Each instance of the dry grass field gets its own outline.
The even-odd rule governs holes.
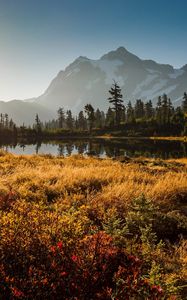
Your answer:
[[[187,244],[186,240],[187,232],[187,159],[172,160],[130,159],[120,161],[108,159],[87,158],[79,156],[74,156],[65,158],[48,155],[19,156],[1,153],[0,158],[0,274],[0,299],[142,299],[185,299],[187,293],[186,284]]]

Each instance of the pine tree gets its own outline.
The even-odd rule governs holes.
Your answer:
[[[118,84],[114,81],[114,83],[109,91],[111,97],[108,98],[110,104],[111,103],[113,105],[112,110],[114,111],[115,115],[115,125],[117,125],[117,127],[120,123],[120,120],[121,112],[123,108],[123,99],[122,101],[123,95],[121,93],[121,89]]]
[[[185,91],[183,98],[182,105],[182,109],[184,113],[187,113],[187,94]]]
[[[89,132],[91,133],[95,119],[94,109],[91,104],[87,104],[84,108],[85,112],[87,116],[88,124],[89,128]]]
[[[73,119],[71,110],[67,110],[66,115],[67,115],[66,120],[66,125],[68,129],[72,130],[73,128],[74,123],[74,119]]]
[[[113,127],[114,125],[114,114],[113,110],[109,107],[107,113],[106,114],[106,118],[105,122],[106,126]]]
[[[13,126],[13,135],[14,139],[17,139],[17,129],[15,123]]]
[[[174,113],[174,109],[170,98],[168,99],[168,103],[167,118],[167,123],[170,124],[171,122],[172,117]]]
[[[134,112],[134,110],[132,106],[131,101],[129,101],[127,105],[127,123],[131,123],[135,121]]]
[[[14,124],[14,123],[12,119],[12,117],[9,122],[9,126],[8,126],[11,130],[13,128]]]
[[[98,128],[102,128],[103,123],[102,122],[102,115],[100,110],[98,108],[95,113],[95,127]]]
[[[105,115],[104,111],[101,111],[101,126],[104,127],[105,125]]]
[[[0,118],[1,127],[4,128],[5,128],[5,118],[4,114],[1,113]]]
[[[152,118],[153,118],[154,114],[154,110],[153,107],[152,102],[150,99],[149,101],[145,103],[145,116],[146,120],[148,120]]]
[[[136,101],[134,109],[135,117],[137,119],[142,119],[144,117],[145,113],[144,108],[144,104],[142,100],[140,99],[136,100]]]
[[[158,98],[158,100],[156,108],[156,120],[160,126],[162,122],[162,99],[160,95]]]
[[[161,120],[162,120],[161,122],[164,126],[168,121],[168,98],[166,94],[163,94],[162,98],[161,107]]]
[[[172,117],[172,123],[177,125],[181,124],[179,125],[184,126],[185,118],[184,120],[184,115],[182,110],[181,107],[177,107],[175,110],[175,111]]]
[[[123,125],[126,121],[126,107],[123,105],[120,112],[120,120],[122,124],[123,122]]]
[[[22,138],[26,136],[25,135],[26,128],[24,124],[24,122],[22,126],[20,126],[20,133]]]
[[[37,134],[41,133],[41,122],[39,118],[38,114],[36,114],[35,121],[35,128],[37,132]]]
[[[5,122],[5,126],[4,124],[5,128],[7,128],[9,127],[9,118],[7,113],[6,112],[4,116]]]
[[[58,112],[57,110],[58,118],[58,125],[61,130],[64,126],[65,120],[65,115],[64,111],[62,107],[59,107]]]
[[[3,114],[1,112],[0,117],[0,123],[1,127],[4,127],[4,123]]]
[[[84,130],[85,130],[87,126],[86,122],[87,123],[85,118],[84,115],[83,111],[80,111],[78,117],[78,125],[79,129]]]
[[[184,128],[183,135],[186,136],[187,136],[187,94],[185,91],[183,98],[182,106],[182,110],[184,114]]]
[[[74,122],[74,126],[76,130],[79,129],[79,125],[77,116],[76,115]]]

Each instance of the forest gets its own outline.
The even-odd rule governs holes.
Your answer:
[[[61,107],[57,110],[57,118],[46,122],[41,122],[39,115],[36,113],[32,126],[27,126],[23,123],[22,126],[17,126],[12,119],[9,120],[8,114],[0,114],[0,137],[3,139],[15,139],[19,137],[27,139],[34,138],[60,138],[64,136],[100,136],[108,134],[122,136],[146,137],[155,136],[187,136],[187,95],[185,91],[181,105],[182,106],[174,107],[170,98],[165,94],[159,96],[156,107],[154,108],[151,100],[145,102],[138,98],[133,106],[131,101],[124,101],[120,86],[115,81],[109,91],[110,97],[105,101],[108,101],[109,107],[106,112],[102,111],[99,108],[95,109],[89,102],[75,117],[70,109],[66,111]]]

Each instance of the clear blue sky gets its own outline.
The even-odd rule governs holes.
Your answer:
[[[169,63],[178,68],[187,63],[187,0],[64,0],[0,0],[0,99],[4,100],[17,99],[22,99],[40,95],[47,87],[59,70],[63,69],[77,57],[81,55],[96,59],[105,53],[120,46],[124,46],[131,52],[146,60],[150,58],[162,63]]]

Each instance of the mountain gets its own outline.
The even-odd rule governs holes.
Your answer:
[[[32,125],[35,121],[35,117],[37,113],[42,121],[43,121],[51,119],[54,117],[54,112],[43,106],[39,104],[34,102],[30,102],[19,100],[13,100],[8,102],[0,101],[0,113],[4,113],[2,114],[8,113],[10,119],[11,117],[17,125],[22,125],[23,123],[26,125]]]
[[[56,78],[51,83],[45,93],[36,99],[36,102],[46,106],[50,109],[61,106],[65,108],[65,109],[70,108],[74,111],[80,110],[87,103],[91,103],[94,107],[98,107],[105,110],[108,106],[107,97],[108,99],[108,91],[114,80],[118,82],[122,89],[123,96],[126,102],[130,100],[133,102],[137,99],[147,100],[152,99],[154,103],[157,101],[158,96],[166,92],[172,100],[174,104],[179,105],[182,98],[183,93],[187,88],[187,65],[186,65],[180,69],[175,69],[170,65],[159,64],[151,60],[142,60],[122,47],[121,47],[104,55],[98,60],[93,60],[86,57],[79,57],[63,71],[60,71]]]
[[[84,108],[85,104],[90,103],[96,108],[106,110],[109,105],[107,99],[109,95],[108,91],[114,80],[118,82],[121,88],[125,103],[130,100],[134,103],[136,99],[141,99],[145,101],[152,99],[155,104],[159,95],[166,93],[171,99],[175,106],[180,105],[183,93],[187,90],[187,64],[179,69],[174,69],[171,65],[163,64],[159,64],[152,60],[143,60],[128,51],[123,46],[104,55],[100,59],[94,60],[81,56],[79,57],[63,71],[60,71],[50,84],[44,94],[34,99],[22,101],[0,102],[0,112],[6,112],[18,123],[23,122],[27,123],[33,121],[36,113],[38,113],[42,121],[56,116],[56,111],[60,106],[76,112]]]

